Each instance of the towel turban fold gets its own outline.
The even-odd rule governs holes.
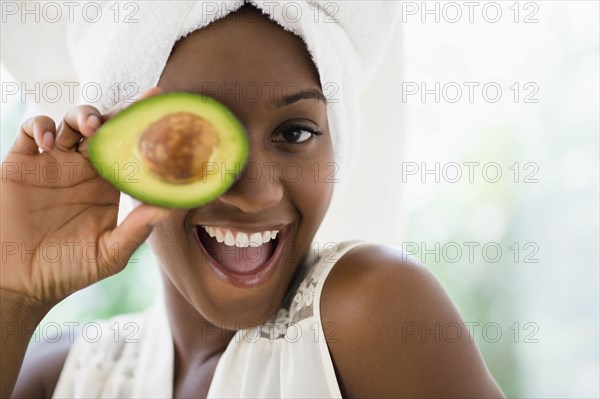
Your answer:
[[[358,144],[360,120],[359,93],[378,66],[392,34],[399,11],[400,1],[249,1],[278,25],[303,39],[320,76],[322,90],[327,98],[328,121],[340,177],[352,167]],[[156,86],[174,45],[181,38],[239,9],[245,1],[142,1],[138,2],[123,2],[119,18],[101,18],[97,21],[78,19],[68,27],[68,44],[71,57],[81,84],[92,83],[104,93],[96,105],[103,112],[132,93]],[[114,2],[105,2],[104,7],[114,7]],[[104,15],[117,15],[109,10],[104,9]]]

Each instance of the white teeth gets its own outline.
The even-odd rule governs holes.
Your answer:
[[[247,234],[245,233],[239,232],[236,237],[235,241],[235,245],[238,247],[247,247],[249,243],[249,238]]]
[[[262,238],[263,242],[267,242],[270,241],[271,237],[270,231],[266,231],[262,233]]]
[[[250,236],[250,240],[249,245],[252,247],[257,247],[261,245],[263,243],[262,238],[262,234],[260,233],[254,233]]]
[[[205,229],[209,235],[211,237],[215,237],[216,234],[215,229],[214,227],[208,226]]]
[[[248,247],[257,247],[265,243],[267,243],[271,240],[276,238],[279,231],[275,230],[253,233],[249,234],[241,232],[234,232],[233,230],[211,226],[202,226],[209,236],[215,238],[219,243],[223,243],[228,246],[234,246],[243,248]]]
[[[221,229],[216,229],[215,233],[217,241],[220,243],[223,243],[224,239],[224,235]]]
[[[226,231],[226,232],[224,241],[226,245],[230,246],[234,246],[236,241],[234,237],[232,232],[229,230]]]

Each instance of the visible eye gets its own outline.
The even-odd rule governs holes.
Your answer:
[[[288,125],[281,129],[280,133],[274,137],[282,137],[284,140],[274,139],[273,141],[279,142],[296,143],[302,143],[310,140],[313,136],[317,136],[323,134],[319,130],[313,127],[309,126],[295,124],[293,125]]]

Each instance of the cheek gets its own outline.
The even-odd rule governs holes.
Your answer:
[[[336,179],[336,165],[333,159],[333,153],[330,149],[330,146],[325,146],[309,160],[291,164],[287,168],[282,171],[287,188],[293,201],[302,214],[302,218],[313,223],[320,224],[328,209],[332,197]]]
[[[179,264],[187,250],[189,244],[184,230],[182,226],[183,222],[179,219],[170,219],[154,227],[147,241],[150,247],[162,266],[167,268],[171,265]]]
[[[327,211],[333,192],[334,184],[330,176],[330,171],[319,162],[315,162],[303,168],[302,173],[302,178],[297,181],[293,182],[288,181],[288,187],[292,187],[293,194],[296,203],[301,210],[309,211],[317,216],[322,215]],[[307,212],[303,212],[305,218]]]

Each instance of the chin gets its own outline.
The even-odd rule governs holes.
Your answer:
[[[193,226],[187,234],[187,244],[170,246],[158,245],[159,241],[166,242],[176,242],[177,237],[171,236],[165,240],[166,235],[151,237],[150,244],[160,262],[169,301],[175,298],[178,309],[187,309],[186,316],[192,317],[197,316],[214,325],[227,330],[236,330],[254,327],[271,319],[279,309],[290,284],[299,266],[301,258],[292,249],[298,248],[293,239],[296,235],[296,230],[292,224],[280,226],[273,226],[278,233],[268,240],[263,235],[263,245],[253,247],[227,247],[218,242],[221,237],[200,226]],[[228,254],[233,258],[223,261]],[[235,262],[235,255],[239,256],[239,262]],[[247,259],[258,259],[254,263]],[[261,250],[266,252],[260,255]]]

